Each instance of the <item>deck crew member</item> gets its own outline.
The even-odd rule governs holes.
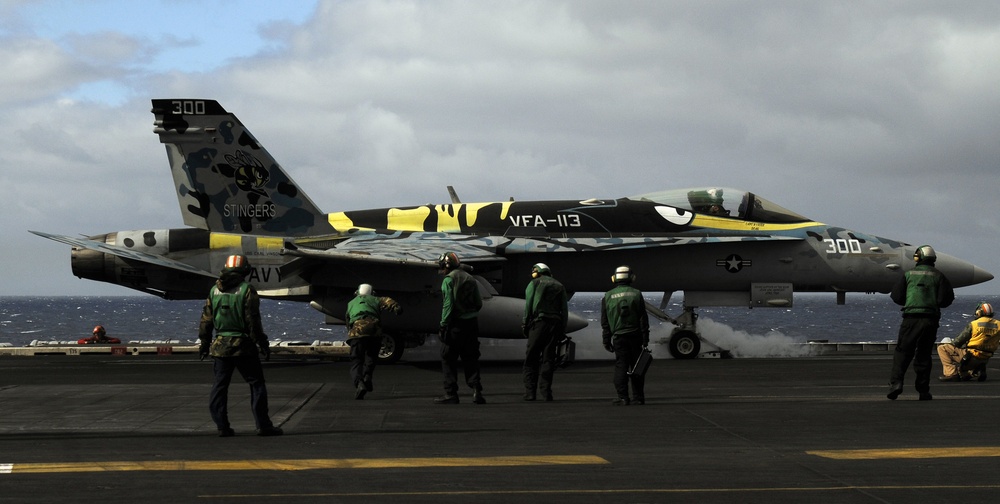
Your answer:
[[[356,296],[348,304],[345,317],[348,329],[347,341],[350,346],[351,375],[355,389],[355,400],[362,400],[366,393],[373,390],[373,374],[379,351],[382,345],[381,315],[382,311],[390,311],[398,315],[403,310],[393,298],[376,296],[370,284],[361,284],[356,291]]]
[[[985,381],[987,377],[986,372],[986,364],[1000,345],[1000,322],[994,318],[994,313],[991,303],[978,303],[974,312],[975,317],[953,341],[938,345],[937,350],[944,371],[938,380],[945,381],[967,381],[975,378],[979,381]]]
[[[108,337],[105,329],[101,324],[94,327],[92,332],[92,336],[88,338],[82,338],[78,340],[77,344],[120,344],[121,342],[119,338]]]
[[[612,277],[615,287],[606,293],[601,302],[601,320],[603,344],[606,350],[615,354],[614,384],[618,397],[612,402],[616,405],[644,405],[644,375],[630,375],[628,371],[638,358],[642,349],[648,346],[649,338],[649,321],[642,292],[631,286],[635,277],[629,266],[619,266]],[[629,383],[632,388],[632,398],[629,397]]]
[[[552,383],[556,365],[556,349],[559,342],[564,339],[568,315],[568,299],[565,287],[553,277],[549,267],[543,263],[533,265],[531,272],[532,280],[528,283],[525,293],[525,310],[522,325],[524,334],[527,339],[526,355],[523,367],[523,380],[525,388],[524,400],[533,402],[536,398],[536,390],[540,390],[545,401],[553,401]]]
[[[227,260],[218,280],[211,290],[204,306],[199,328],[200,354],[202,358],[210,355],[213,359],[215,381],[210,396],[210,412],[221,437],[230,437],[235,434],[228,419],[228,390],[234,369],[238,370],[250,387],[251,395],[251,407],[258,435],[263,436],[281,435],[283,430],[274,426],[269,416],[267,393],[263,371],[258,352],[269,358],[270,352],[268,339],[262,328],[259,306],[260,302],[257,292],[244,278],[252,271],[247,258],[241,255],[230,255]]]
[[[441,255],[438,260],[439,272],[445,275],[441,285],[442,295],[442,310],[439,335],[442,345],[441,349],[444,395],[434,400],[439,404],[459,404],[457,373],[458,359],[462,359],[466,383],[473,391],[473,403],[478,404],[485,404],[485,399],[482,393],[479,359],[480,353],[478,314],[482,306],[482,300],[477,281],[464,270],[457,255],[451,251]]]
[[[899,330],[890,377],[890,388],[886,397],[893,401],[903,392],[903,379],[910,362],[914,363],[915,387],[919,395],[919,400],[932,400],[929,390],[932,362],[931,353],[935,342],[942,308],[950,306],[954,299],[954,292],[948,278],[934,267],[936,260],[936,253],[930,245],[924,245],[917,248],[913,257],[917,264],[913,269],[903,274],[892,289],[890,296],[895,303],[902,306],[903,317]]]

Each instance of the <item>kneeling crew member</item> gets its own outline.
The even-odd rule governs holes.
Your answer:
[[[995,320],[992,306],[988,303],[980,303],[976,308],[974,314],[976,318],[968,324],[960,335],[951,342],[938,345],[937,350],[943,369],[943,373],[938,380],[945,381],[966,381],[976,377],[980,381],[986,381],[986,364],[1000,345],[1000,321]]]

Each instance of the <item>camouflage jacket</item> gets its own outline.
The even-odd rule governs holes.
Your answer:
[[[213,293],[233,293],[239,291],[243,283],[243,276],[238,274],[222,274],[213,288],[204,306],[199,325],[199,341],[202,349],[208,348],[208,353],[213,357],[231,357],[245,355],[256,355],[258,351],[265,352],[269,347],[267,337],[263,331],[259,307],[260,303],[259,297],[255,289],[248,285],[242,300],[243,324],[239,335],[225,336],[216,334],[215,321],[216,315],[213,311]]]
[[[393,298],[367,295],[359,295],[350,302],[345,317],[348,329],[348,339],[364,337],[381,337],[380,317],[382,311],[390,311],[398,315],[402,311],[400,306]]]

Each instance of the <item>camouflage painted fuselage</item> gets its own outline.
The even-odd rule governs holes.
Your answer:
[[[913,267],[911,245],[812,221],[747,191],[716,187],[666,191],[625,198],[549,201],[519,201],[428,205],[323,213],[235,116],[213,100],[152,100],[156,134],[165,146],[184,223],[194,229],[124,231],[83,239],[37,233],[73,246],[73,270],[76,276],[115,283],[168,298],[203,298],[230,253],[247,255],[254,269],[249,278],[263,297],[302,300],[333,317],[340,317],[358,284],[369,283],[407,308],[404,315],[389,319],[400,330],[436,332],[435,310],[440,310],[440,281],[435,258],[449,250],[471,265],[488,298],[482,316],[493,331],[519,333],[522,297],[533,263],[544,262],[570,292],[604,291],[613,286],[609,278],[618,265],[629,265],[637,274],[636,287],[647,292],[685,291],[685,303],[696,305],[790,306],[792,292],[888,292],[901,273]],[[956,287],[984,282],[993,276],[960,259],[939,253],[938,266]]]

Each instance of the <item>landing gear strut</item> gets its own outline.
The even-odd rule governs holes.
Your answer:
[[[683,314],[672,321],[677,326],[672,330],[668,345],[670,354],[676,359],[694,359],[699,355],[701,348],[701,341],[696,329],[695,323],[698,317],[693,308],[685,306]]]
[[[694,311],[694,307],[685,307],[683,313],[675,319],[669,316],[663,311],[647,302],[646,307],[648,312],[660,320],[672,323],[676,326],[672,331],[668,341],[668,348],[671,355],[676,359],[693,359],[698,357],[701,352],[702,340],[696,328],[696,321],[698,316]],[[728,350],[724,350],[709,342],[710,347],[718,348],[718,350],[711,350],[707,353],[718,353],[719,358],[731,358],[732,356]]]

